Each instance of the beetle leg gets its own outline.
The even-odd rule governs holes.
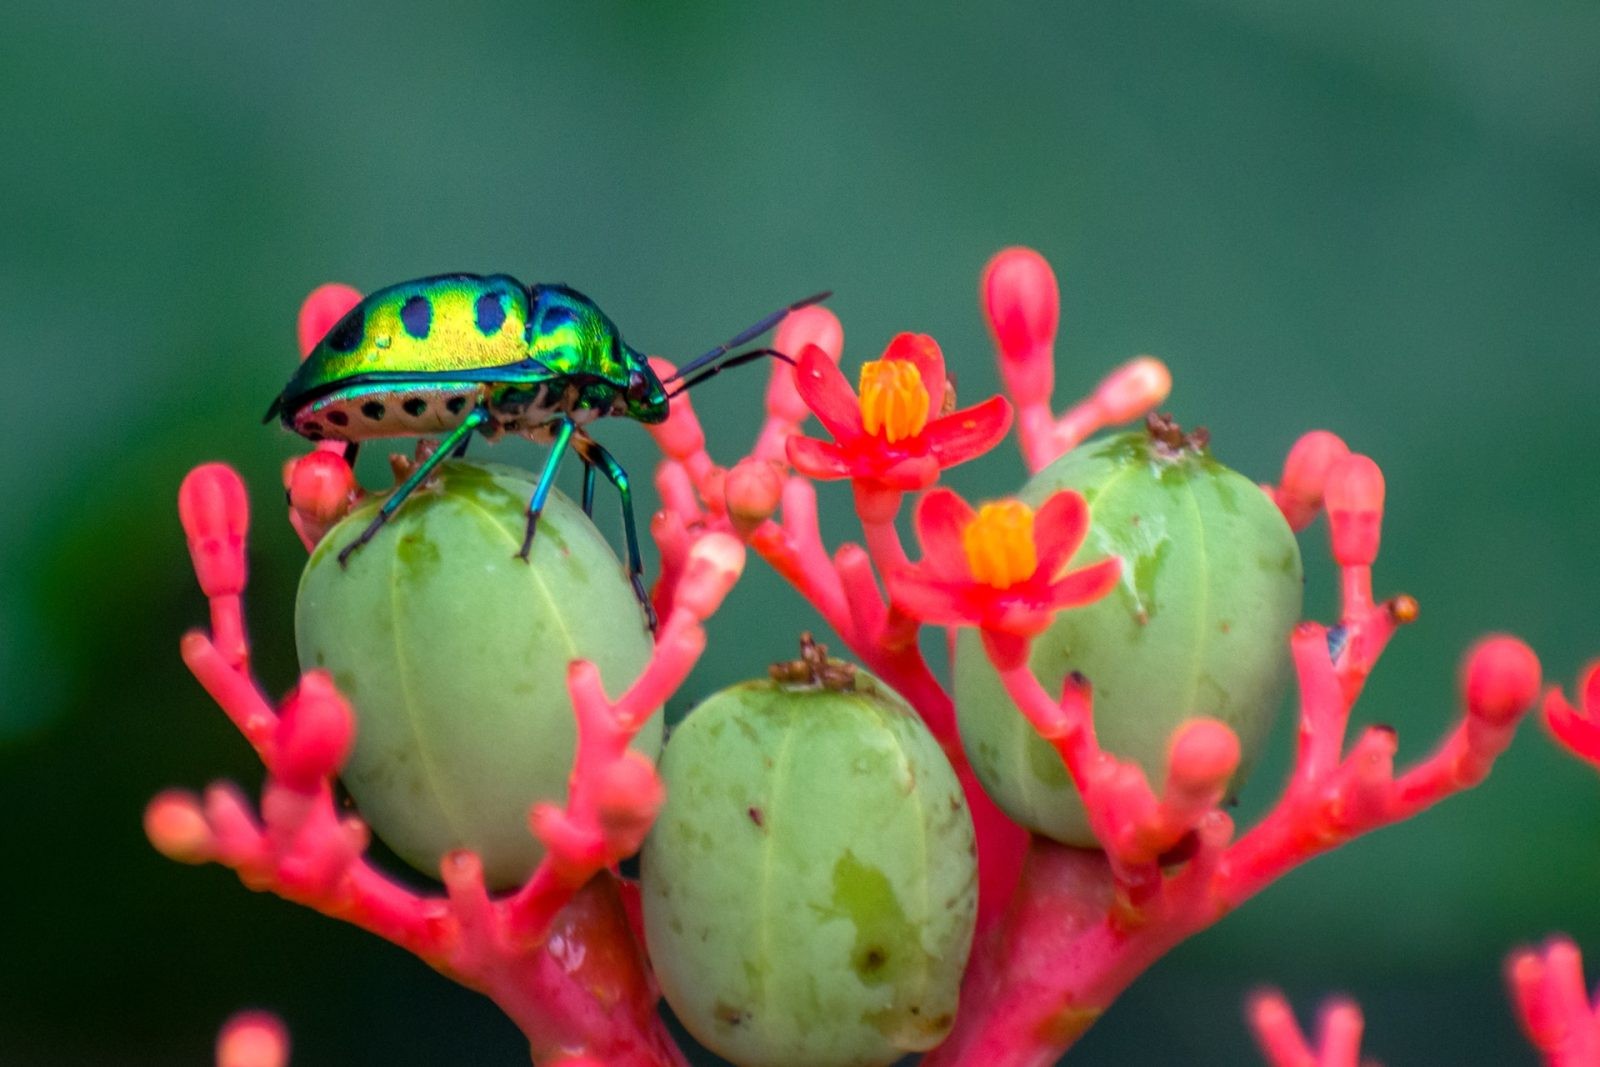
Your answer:
[[[628,475],[612,456],[600,445],[591,438],[581,434],[573,439],[573,448],[588,466],[590,476],[597,468],[617,490],[621,497],[629,575],[636,596],[644,610],[652,633],[656,630],[657,618],[643,581],[643,569],[631,496],[631,489]]]
[[[582,493],[582,509],[585,515],[592,520],[593,514],[593,499],[597,473],[595,465],[585,453],[580,439],[576,450],[585,463]]]
[[[338,559],[341,566],[347,565],[349,556],[372,538],[417,487],[423,484],[433,472],[470,433],[489,418],[487,410],[479,406],[470,412],[460,425],[450,432],[433,452],[419,463],[412,472],[381,506],[377,514],[357,538],[339,552]]]
[[[554,431],[546,462],[528,507],[525,534],[518,557],[527,563],[535,534],[539,517],[545,505],[549,492],[553,485],[558,466],[568,447],[576,427],[570,418],[564,416],[553,423]]]
[[[343,450],[343,458],[350,467],[354,467],[360,447],[360,442],[354,441],[347,442]]]

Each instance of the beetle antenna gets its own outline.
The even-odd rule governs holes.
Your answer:
[[[796,302],[774,312],[743,330],[727,341],[690,361],[664,380],[665,383],[677,382],[719,359],[734,349],[771,330],[790,314],[803,308],[821,303],[832,295],[830,291],[825,291]],[[741,353],[723,366],[734,365],[745,354]],[[771,349],[763,349],[762,354],[771,353]]]
[[[771,348],[760,348],[738,353],[723,361],[702,370],[691,378],[682,381],[682,372],[666,380],[677,387],[667,395],[671,398],[713,377],[725,369],[747,363],[759,358],[766,356],[794,365],[794,360],[786,354]]]

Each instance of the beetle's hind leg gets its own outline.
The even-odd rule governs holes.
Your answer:
[[[576,450],[584,463],[584,474],[581,503],[582,509],[586,517],[593,519],[593,500],[596,483],[597,473],[596,467],[585,453],[581,442],[584,438],[579,441]]]
[[[438,466],[478,427],[488,420],[488,411],[480,407],[470,412],[460,425],[444,438],[439,447],[423,460],[381,506],[377,514],[356,539],[339,552],[338,561],[342,567],[347,565],[349,557],[359,548],[372,539],[417,487],[424,484]]]
[[[629,577],[635,594],[645,613],[650,630],[656,632],[657,618],[643,581],[643,569],[631,496],[631,489],[628,475],[612,456],[592,438],[579,434],[572,442],[574,449],[587,465],[585,498],[588,503],[590,481],[597,468],[618,491],[622,505]]]

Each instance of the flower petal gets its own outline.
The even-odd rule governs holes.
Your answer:
[[[880,458],[872,477],[886,487],[905,492],[913,492],[926,489],[938,480],[940,467],[930,455],[893,456],[886,461]]]
[[[1112,557],[1088,566],[1074,570],[1048,587],[1049,594],[1056,609],[1082,606],[1097,601],[1109,593],[1118,583],[1121,573],[1122,561],[1120,557]]]
[[[852,466],[844,451],[837,444],[796,435],[788,438],[786,444],[788,460],[798,472],[814,479],[833,480],[851,476]]]
[[[924,428],[922,436],[930,452],[938,461],[942,469],[964,462],[993,448],[1006,435],[1012,420],[1012,407],[1004,397],[996,396],[973,407],[957,411],[937,419]]]
[[[1090,511],[1084,497],[1075,490],[1065,489],[1052,495],[1035,514],[1033,531],[1040,572],[1053,577],[1065,568],[1083,542],[1090,526]]]
[[[974,510],[951,489],[936,488],[925,495],[919,503],[915,515],[915,527],[923,552],[923,564],[941,577],[957,578],[971,581],[961,533],[975,516]]]
[[[836,440],[847,441],[861,437],[864,433],[858,398],[839,368],[822,349],[809,344],[800,354],[795,370],[795,386],[807,406]]]
[[[886,579],[891,603],[906,614],[923,622],[938,624],[950,624],[968,621],[963,606],[961,594],[965,588],[962,582],[944,580],[930,573],[926,565],[915,565],[889,572]]]
[[[934,339],[927,335],[906,332],[896,335],[885,351],[883,358],[887,360],[903,360],[912,363],[916,368],[929,397],[929,419],[936,417],[941,411],[945,389],[946,377],[942,352]]]

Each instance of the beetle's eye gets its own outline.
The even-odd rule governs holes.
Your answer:
[[[630,375],[627,390],[629,401],[642,402],[647,398],[649,391],[649,386],[644,374],[634,370]]]

